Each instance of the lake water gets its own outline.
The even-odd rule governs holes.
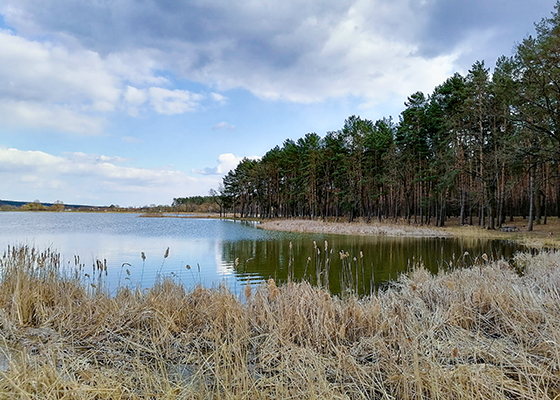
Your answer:
[[[336,235],[286,233],[257,229],[255,224],[214,219],[176,218],[142,218],[138,214],[25,212],[0,212],[0,249],[23,244],[36,247],[39,251],[49,248],[60,253],[65,264],[73,268],[77,258],[84,267],[81,273],[85,283],[102,281],[109,292],[114,293],[119,286],[146,287],[153,285],[157,277],[169,277],[191,288],[198,284],[213,287],[224,283],[238,294],[247,282],[258,283],[273,277],[277,282],[306,279],[315,283],[318,279],[334,293],[350,289],[362,293],[369,293],[373,284],[381,285],[420,262],[434,273],[440,268],[449,268],[471,265],[474,259],[485,253],[491,258],[509,257],[520,248],[511,242],[470,239],[365,237]],[[95,267],[97,260],[107,265],[107,273],[100,274]],[[169,247],[168,257],[163,257]]]

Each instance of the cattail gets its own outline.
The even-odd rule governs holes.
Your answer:
[[[141,257],[144,262],[146,258],[146,256],[144,252],[143,252],[141,252]]]
[[[164,257],[165,258],[167,258],[169,255],[169,248],[168,246],[165,252]]]
[[[246,299],[249,299],[252,293],[252,287],[250,281],[248,281],[247,284],[244,289],[244,292]]]
[[[276,286],[274,279],[271,278],[267,280],[268,286],[268,297],[269,301],[273,301],[278,296],[279,292],[278,288]]]

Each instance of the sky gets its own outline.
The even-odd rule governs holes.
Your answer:
[[[275,146],[313,131],[323,136],[342,127],[345,119],[354,114],[372,120],[391,116],[397,122],[407,97],[418,90],[428,94],[455,72],[466,74],[474,62],[481,59],[491,68],[500,55],[513,56],[515,44],[534,32],[534,23],[551,14],[555,0],[105,0],[0,0],[0,199],[130,207],[172,203],[173,198],[208,194],[209,189],[218,189],[223,176],[245,157],[260,157]]]

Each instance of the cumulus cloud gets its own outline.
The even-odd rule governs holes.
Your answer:
[[[218,186],[220,179],[216,177],[190,177],[181,171],[165,168],[148,169],[118,165],[128,161],[124,158],[116,156],[95,155],[82,153],[70,153],[63,156],[57,156],[41,151],[25,151],[13,148],[0,148],[0,172],[3,178],[0,182],[0,190],[4,193],[11,193],[15,200],[31,201],[37,197],[47,202],[62,198],[68,203],[86,201],[90,204],[99,205],[99,193],[103,193],[103,198],[124,205],[142,205],[148,203],[168,204],[179,195],[194,195],[199,193],[201,189],[207,191]]]
[[[0,125],[15,127],[20,127],[37,128],[71,133],[75,133],[87,135],[96,135],[102,133],[105,122],[104,118],[97,116],[85,114],[75,110],[71,107],[66,107],[48,103],[28,101],[17,101],[5,99],[0,99]]]
[[[133,51],[128,55],[116,52],[103,57],[97,52],[79,46],[69,47],[51,42],[23,38],[10,31],[0,30],[0,76],[3,83],[0,87],[0,124],[12,127],[23,127],[84,134],[100,134],[103,130],[107,114],[124,108],[133,117],[149,110],[168,115],[178,114],[196,110],[204,96],[183,90],[171,90],[158,86],[147,86],[155,84],[165,86],[171,84],[167,78],[158,77],[154,71],[158,64],[150,59],[154,52]],[[224,101],[213,97],[213,101]],[[137,87],[125,82],[136,83]],[[144,107],[149,102],[150,108]]]
[[[240,157],[236,156],[231,153],[223,153],[225,154],[220,154],[217,161],[218,165],[214,167],[207,167],[202,170],[193,170],[193,172],[203,175],[217,175],[222,176],[226,174],[230,171],[236,168],[239,163],[245,158],[256,160],[260,159],[260,156]]]
[[[101,59],[95,53],[88,51],[71,52],[63,47],[24,39],[6,31],[0,31],[0,75],[3,83],[0,87],[0,119],[4,125],[48,129],[86,134],[96,134],[101,132],[104,122],[99,113],[114,110],[120,95],[116,80],[105,68]]]
[[[106,68],[103,61],[97,53],[85,50],[71,52],[61,46],[24,39],[8,32],[0,30],[0,75],[6,83],[0,86],[0,97],[14,101],[47,101],[59,104],[78,101],[83,102],[93,111],[112,111],[121,95],[115,78]]]
[[[0,123],[82,133],[100,133],[110,113],[123,111],[134,117],[151,112],[165,115],[175,115],[204,109],[204,103],[225,104],[228,100],[218,92],[241,87],[263,99],[307,103],[320,102],[327,99],[352,97],[370,105],[406,96],[418,90],[428,92],[457,70],[465,73],[474,60],[510,54],[513,41],[522,39],[532,28],[531,23],[548,14],[552,7],[549,0],[522,1],[480,0],[461,2],[450,0],[411,1],[407,0],[324,0],[268,2],[212,0],[205,1],[191,0],[178,2],[117,0],[98,2],[79,0],[4,0],[0,5],[0,13],[13,31],[0,31],[0,76],[4,83],[0,88],[0,118]],[[204,95],[174,88],[175,77],[209,85]]]
[[[193,111],[199,107],[199,103],[204,96],[184,90],[171,90],[155,87],[153,87],[148,90],[151,104],[157,113],[169,115],[178,114]]]
[[[132,80],[147,82],[160,78],[153,72],[159,69],[171,70],[183,77],[222,89],[242,87],[262,98],[306,102],[312,102],[340,96],[360,96],[374,102],[397,94],[403,96],[419,89],[430,90],[457,69],[465,70],[476,58],[476,43],[486,42],[494,55],[509,54],[513,40],[522,38],[532,26],[517,23],[522,20],[536,21],[551,10],[549,0],[536,0],[530,3],[514,0],[506,5],[502,0],[476,0],[461,3],[451,0],[410,1],[406,0],[343,0],[334,2],[327,0],[298,1],[288,0],[273,4],[243,0],[233,2],[222,0],[172,2],[117,0],[106,2],[58,0],[55,8],[50,0],[5,0],[0,9],[7,22],[23,35],[31,36],[46,33],[62,42],[79,45],[105,57],[124,75],[130,66]],[[194,109],[193,98],[177,93],[157,104],[158,112],[170,114]],[[217,102],[224,101],[214,93],[210,96]],[[153,83],[149,86],[166,87],[163,83]],[[467,59],[469,65],[461,65]]]
[[[211,93],[211,97],[215,102],[219,104],[223,104],[227,102],[227,98],[224,96],[220,94],[216,93]]]
[[[126,102],[134,106],[138,106],[146,102],[148,97],[146,91],[131,86],[127,86],[127,88],[124,95]]]

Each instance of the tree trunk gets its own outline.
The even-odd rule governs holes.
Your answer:
[[[530,174],[529,196],[529,220],[527,226],[527,231],[533,231],[534,208],[534,182],[533,173],[531,169]]]

